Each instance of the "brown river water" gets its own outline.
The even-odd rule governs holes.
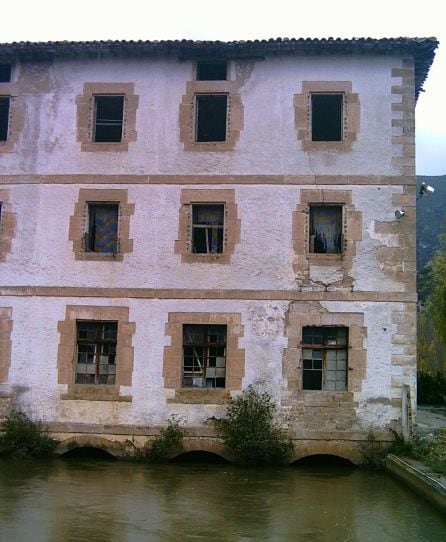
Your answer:
[[[198,541],[223,542],[270,541],[319,542],[446,542],[446,519],[427,503],[384,473],[374,473],[347,466],[318,464],[278,468],[248,469],[226,464],[210,464],[202,463],[155,465],[85,459],[69,460],[58,459],[49,461],[32,461],[12,462],[0,459],[0,542],[81,542]]]

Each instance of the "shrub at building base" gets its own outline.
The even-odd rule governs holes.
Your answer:
[[[294,448],[288,436],[274,423],[274,418],[277,408],[273,402],[269,393],[257,391],[253,386],[250,386],[237,397],[228,399],[226,418],[216,421],[217,433],[224,443],[236,453],[242,463],[249,465],[263,465],[284,462]]]
[[[41,428],[40,424],[31,420],[22,412],[13,410],[9,413],[3,423],[3,434],[0,435],[0,455],[17,459],[21,459],[31,457],[43,457],[51,455],[57,445],[57,441],[44,433]]]
[[[178,418],[175,416],[171,416],[168,420],[167,427],[162,429],[159,435],[152,440],[146,443],[143,449],[136,454],[140,457],[139,458],[151,461],[161,461],[165,460],[169,452],[174,449],[181,447],[184,436],[184,430],[180,427]]]

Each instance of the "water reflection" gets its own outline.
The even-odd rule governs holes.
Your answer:
[[[347,541],[374,542],[445,542],[446,522],[436,511],[385,475],[367,473],[351,467],[302,465],[294,468],[260,469],[245,469],[228,465],[200,464],[177,464],[154,466],[84,459],[75,461],[29,462],[13,463],[0,460],[0,542],[77,542],[197,541],[259,541],[328,542]]]

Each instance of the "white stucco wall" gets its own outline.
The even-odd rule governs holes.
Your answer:
[[[76,286],[155,288],[280,289],[297,289],[300,285],[293,267],[294,253],[292,235],[292,214],[300,200],[300,190],[315,186],[234,186],[241,227],[240,243],[236,246],[230,265],[199,263],[180,263],[180,255],[174,253],[174,244],[178,236],[178,222],[181,188],[210,189],[228,188],[222,185],[178,186],[99,185],[101,189],[113,188],[128,189],[128,201],[135,204],[135,211],[130,220],[130,237],[133,241],[133,253],[125,254],[122,262],[75,261],[71,242],[68,236],[69,222],[79,195],[79,187],[92,188],[92,185],[25,185],[11,187],[11,201],[17,217],[17,232],[7,259],[8,265],[0,265],[0,279],[3,285]],[[376,259],[376,248],[392,243],[392,237],[374,234],[374,222],[395,222],[394,210],[398,207],[393,205],[391,195],[401,193],[401,187],[379,186],[340,186],[336,188],[352,190],[352,203],[362,214],[362,241],[357,244],[357,250],[350,275],[354,278],[354,289],[368,291],[399,291],[405,286],[384,273]],[[338,278],[335,265],[328,267],[312,267],[311,280],[335,283]],[[317,188],[333,188],[320,184]]]
[[[244,386],[259,381],[271,391],[275,400],[281,401],[283,350],[289,342],[284,335],[285,317],[288,306],[286,302],[203,300],[105,300],[101,298],[85,298],[81,300],[74,298],[4,298],[3,302],[13,307],[14,326],[12,336],[14,362],[10,369],[9,384],[2,389],[13,391],[22,407],[44,420],[92,424],[162,425],[170,414],[179,414],[191,425],[202,425],[207,418],[223,413],[223,406],[166,403],[172,395],[171,390],[165,390],[162,372],[164,346],[170,345],[170,338],[164,335],[169,312],[240,312],[245,335],[239,340],[239,347],[245,349],[246,364]],[[70,304],[79,304],[97,306],[129,306],[129,320],[136,323],[136,331],[133,337],[134,363],[132,386],[122,388],[122,394],[130,394],[133,398],[131,403],[122,402],[65,400],[60,397],[68,387],[57,383],[57,350],[60,338],[56,323],[65,318],[65,307]],[[359,401],[358,426],[365,428],[382,426],[399,416],[399,410],[381,403],[373,405],[373,399],[400,399],[400,390],[392,386],[392,379],[399,376],[398,369],[391,369],[391,355],[397,352],[391,344],[392,328],[391,312],[402,309],[402,304],[323,302],[322,306],[331,312],[358,312],[364,314],[364,323],[368,330],[368,338],[364,340],[364,347],[367,351],[368,366],[362,393],[355,393],[355,401]],[[300,360],[295,359],[296,367]]]
[[[401,59],[391,56],[334,56],[281,57],[256,60],[250,77],[239,90],[244,106],[244,127],[235,152],[185,152],[179,138],[179,106],[188,81],[192,80],[193,65],[191,61],[178,61],[174,59],[139,59],[57,60],[52,64],[48,63],[17,65],[14,76],[26,98],[26,122],[16,154],[1,156],[0,174],[120,174],[226,174],[323,175],[327,174],[374,175],[399,175],[398,167],[391,164],[391,157],[402,153],[391,143],[391,136],[400,134],[391,125],[391,104],[402,98],[391,94],[392,81],[390,69],[401,66]],[[361,127],[353,152],[331,152],[303,152],[294,127],[293,95],[302,92],[302,81],[352,81],[354,93],[358,93],[361,105]],[[80,152],[80,144],[76,140],[76,96],[82,94],[84,82],[134,82],[139,101],[136,126],[138,141],[130,144],[128,153],[110,152]],[[235,79],[235,65],[232,61],[231,78]]]

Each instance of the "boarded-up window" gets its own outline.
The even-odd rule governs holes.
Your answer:
[[[347,377],[348,329],[345,327],[315,327],[309,326],[303,328],[302,350],[303,390],[311,390],[344,391],[347,389]]]
[[[9,120],[10,102],[10,96],[0,96],[0,141],[7,141],[8,137]]]
[[[75,383],[82,384],[115,384],[116,374],[116,358],[117,332],[118,322],[77,321],[77,361],[76,368]]]
[[[93,138],[94,142],[122,142],[124,107],[124,96],[120,95],[101,95],[95,97],[95,108],[94,131]]]
[[[226,349],[227,325],[190,325],[183,325],[183,376],[182,383],[183,387],[192,387],[225,388],[226,366]]]
[[[192,204],[192,252],[202,254],[215,254],[223,252],[224,224],[224,204]]]
[[[342,223],[343,225],[343,212],[342,205],[310,205],[309,244],[309,253],[342,254],[343,250],[344,241]]]
[[[226,140],[227,126],[227,114],[228,96],[225,94],[206,94],[206,95],[196,95],[196,142],[220,142]]]
[[[338,94],[333,93],[329,94],[311,94],[311,125],[312,141],[342,141],[343,137],[343,94]]]
[[[118,215],[119,205],[114,203],[88,203],[88,230],[85,235],[86,239],[85,245],[88,252],[109,253],[116,254],[118,251]]]

